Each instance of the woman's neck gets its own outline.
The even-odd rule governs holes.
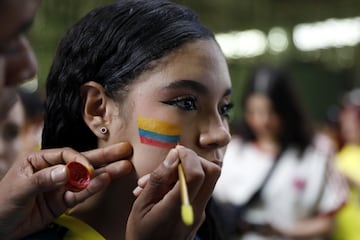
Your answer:
[[[110,240],[114,239],[119,240],[125,240],[126,223],[133,203],[135,199],[131,191],[135,188],[136,176],[129,176],[129,177],[113,180],[107,189],[89,199],[72,210],[70,214],[71,215],[85,222],[101,234],[105,239]]]

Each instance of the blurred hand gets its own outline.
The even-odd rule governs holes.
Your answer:
[[[171,150],[165,160],[154,172],[139,179],[138,186],[134,191],[137,198],[134,204],[128,220],[126,236],[126,240],[136,240],[155,239],[160,240],[175,239],[193,239],[197,231],[205,217],[205,208],[209,200],[218,177],[220,176],[221,168],[219,163],[211,162],[200,157],[193,151],[182,146],[178,146]],[[190,202],[194,211],[194,224],[191,226],[187,226],[182,222],[181,215],[180,189],[178,179],[177,168],[180,161],[183,165],[189,193]]]
[[[127,143],[120,143],[111,146],[80,153],[68,148],[42,150],[31,154],[24,158],[15,162],[1,181],[0,186],[0,239],[14,239],[19,238],[43,229],[49,223],[68,209],[83,201],[106,187],[110,182],[112,178],[118,178],[131,172],[132,168],[132,164],[127,159],[132,155],[132,147]],[[95,171],[88,187],[80,192],[71,192],[67,190],[65,186],[68,180],[68,176],[67,169],[64,164],[71,161],[78,161],[88,166],[90,164],[94,167]]]

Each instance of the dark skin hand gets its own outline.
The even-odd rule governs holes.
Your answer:
[[[199,156],[194,151],[178,145],[176,148],[171,150],[165,160],[156,170],[140,179],[138,183],[139,187],[133,193],[138,197],[134,204],[128,220],[126,238],[128,240],[140,240],[155,239],[159,240],[178,239],[194,239],[196,232],[205,218],[205,209],[217,180],[220,175],[221,169],[220,163],[211,162]],[[177,167],[180,161],[183,165],[189,193],[190,203],[194,211],[194,224],[188,227],[182,222],[180,210],[181,206]]]
[[[118,178],[129,174],[133,168],[131,162],[127,160],[132,156],[132,148],[130,144],[126,143],[120,143],[114,145],[85,152],[80,153],[68,148],[52,149],[39,151],[31,154],[15,162],[1,181],[0,184],[0,213],[0,239],[16,239],[37,231],[42,229],[48,224],[67,210],[98,192],[108,185],[113,178]],[[70,192],[66,187],[69,175],[65,166],[65,164],[72,161],[76,161],[80,162],[86,166],[91,166],[95,169],[94,174],[87,188],[79,192]]]

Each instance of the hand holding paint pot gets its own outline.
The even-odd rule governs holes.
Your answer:
[[[91,166],[87,167],[80,163],[80,162],[73,161],[66,164],[67,169],[69,177],[68,182],[66,186],[70,191],[74,192],[78,192],[86,188],[89,184],[94,171],[93,167]]]
[[[0,182],[0,200],[1,206],[7,211],[0,214],[0,222],[7,222],[6,226],[0,229],[0,238],[5,235],[5,238],[21,239],[26,236],[35,229],[42,229],[56,217],[104,189],[109,184],[111,179],[118,179],[126,176],[133,171],[132,163],[128,160],[132,154],[132,147],[129,143],[124,142],[101,148],[99,148],[80,153],[69,148],[49,149],[42,150],[37,152],[29,153],[26,158],[21,158],[14,162],[14,163]],[[93,175],[86,191],[76,192],[68,191],[65,186],[68,182],[69,176],[69,170],[65,164],[74,161],[74,159],[79,160],[87,166],[90,165],[96,167],[96,174]],[[38,218],[38,222],[33,220]]]

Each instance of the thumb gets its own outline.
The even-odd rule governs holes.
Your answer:
[[[27,185],[30,194],[35,193],[43,192],[55,189],[66,184],[68,180],[68,171],[66,166],[59,164],[61,165],[57,165],[40,170],[33,174],[30,178],[30,180]]]
[[[177,166],[179,163],[179,159],[177,150],[172,149],[169,153],[164,162],[156,169],[152,172],[148,178],[146,185],[141,192],[138,197],[139,201],[145,204],[152,204],[156,203],[162,199],[174,186],[177,181]]]

